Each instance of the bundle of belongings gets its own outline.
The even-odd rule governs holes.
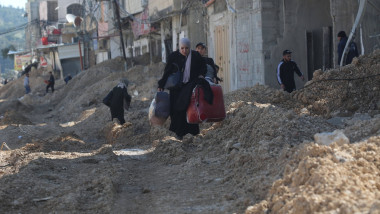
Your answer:
[[[152,102],[151,103],[149,110],[149,120],[151,124],[152,125],[163,125],[169,116],[170,114],[170,98],[168,93],[166,92],[157,92]]]
[[[178,111],[186,110],[187,123],[192,124],[196,124],[204,122],[217,122],[223,120],[226,116],[223,97],[223,94],[221,86],[216,84],[210,83],[205,79],[199,78],[198,80],[187,84],[183,87],[180,93],[180,97],[175,105]]]
[[[205,94],[205,89],[197,85],[193,90],[191,97],[190,103],[187,109],[187,122],[191,124],[195,124],[205,122],[218,122],[223,120],[226,116],[224,104],[223,95],[222,89],[220,85],[212,84],[210,86],[213,96],[212,103],[207,102],[204,98]]]

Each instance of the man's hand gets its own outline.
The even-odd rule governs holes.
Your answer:
[[[285,89],[285,85],[283,84],[281,84],[281,88],[284,89]]]
[[[305,79],[303,75],[299,77],[303,80],[301,81],[305,81]]]
[[[157,91],[160,92],[164,91],[164,89],[160,88],[158,88]]]

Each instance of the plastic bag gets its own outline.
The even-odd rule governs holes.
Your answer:
[[[157,100],[153,99],[149,109],[149,120],[151,125],[163,125],[165,123],[166,119],[167,118],[158,117],[155,115],[156,101]]]
[[[170,101],[169,94],[165,92],[157,92],[155,97],[152,101],[149,110],[149,120],[152,125],[163,125],[169,116],[170,114]]]

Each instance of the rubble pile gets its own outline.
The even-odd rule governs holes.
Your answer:
[[[321,70],[314,72],[313,79],[305,84],[304,88],[292,93],[293,97],[301,102],[308,110],[314,114],[321,115],[328,118],[338,116],[350,116],[356,113],[368,113],[374,115],[380,113],[380,103],[379,99],[380,95],[380,76],[379,72],[380,68],[380,50],[377,50],[372,53],[355,59],[352,64],[338,69],[334,69],[323,72]]]
[[[252,207],[249,207],[246,213],[265,213],[269,212],[278,213],[324,213],[334,211],[345,213],[377,213],[380,209],[380,175],[380,159],[378,155],[380,151],[380,139],[379,134],[375,137],[371,137],[367,140],[351,144],[339,145],[335,143],[328,146],[315,144],[308,144],[303,146],[294,156],[290,162],[285,168],[283,177],[275,182],[270,190],[268,199]]]
[[[4,148],[0,153],[0,195],[0,207],[5,213],[16,212],[24,213],[51,212],[118,213],[123,212],[148,213],[154,210],[158,213],[259,213],[342,212],[349,211],[374,213],[379,210],[379,160],[377,156],[380,146],[379,77],[380,51],[359,58],[352,64],[335,71],[315,72],[313,80],[306,83],[305,87],[290,94],[264,85],[258,85],[227,93],[224,98],[227,116],[223,122],[200,124],[201,134],[196,136],[187,135],[180,141],[168,130],[170,119],[162,126],[150,126],[148,118],[148,109],[157,89],[157,81],[162,75],[165,64],[159,63],[146,66],[137,65],[126,71],[122,58],[106,61],[80,73],[66,84],[58,78],[55,92],[46,94],[43,71],[31,70],[32,94],[24,95],[23,79],[12,81],[0,89],[0,136],[11,150]],[[129,80],[128,92],[132,97],[131,107],[125,114],[126,122],[123,126],[112,120],[108,108],[101,101],[122,77]],[[320,145],[317,133],[334,133],[346,136],[347,140]]]

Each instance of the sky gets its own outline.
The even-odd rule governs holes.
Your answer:
[[[5,6],[11,6],[15,8],[21,8],[25,9],[25,5],[27,2],[27,0],[0,0],[0,5]]]

